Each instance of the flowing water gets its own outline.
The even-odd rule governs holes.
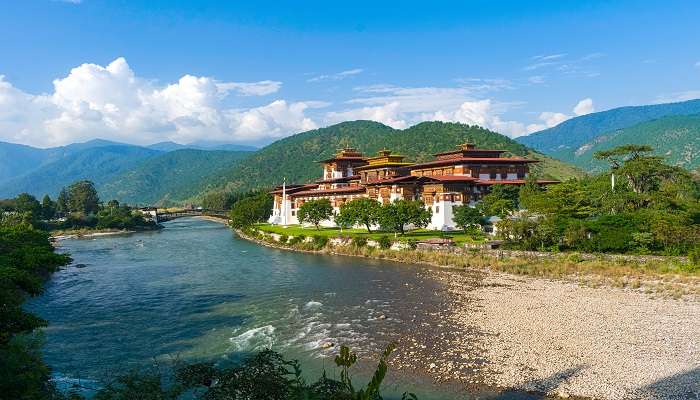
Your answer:
[[[440,303],[440,284],[432,279],[428,269],[366,259],[305,254],[267,248],[238,238],[225,225],[200,219],[190,218],[170,221],[162,231],[84,239],[68,239],[60,242],[60,250],[71,253],[75,264],[51,276],[44,295],[29,303],[29,308],[49,321],[46,333],[45,359],[61,380],[101,378],[106,373],[118,371],[164,359],[230,361],[248,352],[270,347],[300,361],[310,377],[318,377],[324,368],[335,375],[332,359],[338,344],[347,344],[372,364],[388,343],[401,338],[420,319]],[[423,394],[423,398],[452,398],[431,385],[429,380],[392,370],[389,390],[407,389]],[[328,343],[335,343],[333,348],[323,348]],[[369,371],[360,366],[360,375]]]

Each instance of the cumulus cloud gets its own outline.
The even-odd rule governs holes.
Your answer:
[[[361,74],[365,70],[360,68],[356,68],[354,69],[347,70],[332,74],[326,74],[313,77],[307,80],[307,82],[335,81],[342,80],[351,76]]]
[[[361,96],[346,102],[351,105],[360,105],[360,107],[326,113],[327,122],[332,123],[346,120],[367,119],[377,121],[396,128],[402,129],[422,121],[436,120],[448,122],[459,122],[467,124],[481,126],[514,137],[528,133],[525,125],[519,122],[502,119],[501,114],[506,111],[507,105],[495,102],[490,99],[482,99],[476,100],[470,98],[472,91],[465,87],[401,87],[389,85],[375,85],[355,88]]]
[[[594,105],[593,104],[593,100],[590,98],[585,98],[578,102],[576,106],[574,107],[573,111],[576,116],[579,116],[591,113],[595,111]]]
[[[553,127],[571,118],[573,116],[558,112],[543,112],[537,117],[542,123],[529,124],[526,129],[527,134]],[[592,98],[585,98],[580,101],[574,106],[573,111],[574,115],[577,116],[588,114],[595,111]]]
[[[293,132],[315,128],[316,124],[304,114],[307,109],[326,105],[318,102],[291,102],[276,100],[266,105],[248,109],[233,109],[226,106],[222,100],[231,92],[244,96],[257,96],[275,93],[282,84],[276,81],[244,82],[221,82],[209,77],[185,75],[176,82],[165,85],[157,85],[153,81],[137,77],[124,58],[118,58],[106,66],[84,64],[72,69],[67,76],[53,81],[53,93],[35,95],[26,93],[16,88],[0,76],[0,139],[44,147],[100,137],[134,143],[146,144],[164,140],[172,140],[185,143],[196,140],[261,141],[282,137]]]

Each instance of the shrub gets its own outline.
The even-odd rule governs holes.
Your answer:
[[[383,249],[388,249],[391,247],[392,243],[388,236],[384,235],[382,236],[380,236],[377,241],[378,241],[379,247]]]
[[[296,245],[302,242],[302,239],[299,237],[301,236],[294,236],[289,239],[288,244],[292,245]]]
[[[414,239],[409,239],[406,243],[410,249],[415,250],[417,247],[417,241]]]
[[[324,236],[318,235],[314,235],[312,238],[312,243],[314,248],[318,250],[322,249],[326,246],[328,242],[328,238]]]
[[[352,240],[352,245],[358,248],[361,248],[366,246],[367,244],[367,239],[364,237],[353,237]]]
[[[282,244],[287,244],[289,239],[288,235],[284,234],[280,235],[280,236],[278,241]]]
[[[690,250],[688,254],[688,258],[691,264],[700,267],[700,246],[696,246]]]

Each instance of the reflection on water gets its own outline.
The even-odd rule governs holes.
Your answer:
[[[149,364],[154,358],[175,357],[185,360],[206,359],[224,362],[243,353],[269,347],[301,360],[314,377],[324,367],[330,368],[332,361],[328,358],[338,347],[324,348],[328,343],[347,344],[360,353],[373,359],[390,341],[398,339],[416,317],[438,300],[439,284],[431,279],[425,269],[365,259],[311,255],[269,249],[238,239],[224,225],[197,219],[180,219],[168,223],[163,231],[60,242],[61,249],[72,254],[75,264],[87,264],[85,268],[69,267],[53,276],[43,295],[28,306],[47,320],[45,357],[50,366],[63,377],[99,377],[102,370]]]

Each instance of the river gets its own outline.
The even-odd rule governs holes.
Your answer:
[[[73,381],[80,377],[85,383],[136,366],[149,365],[155,360],[213,360],[220,363],[234,360],[248,352],[270,347],[292,358],[300,359],[309,377],[318,377],[325,367],[332,377],[335,373],[332,358],[339,344],[347,344],[368,362],[358,367],[360,376],[365,376],[381,351],[392,341],[400,340],[416,326],[432,325],[431,310],[439,308],[444,301],[439,283],[430,277],[430,269],[374,260],[298,253],[268,248],[240,239],[223,224],[196,218],[185,218],[166,223],[166,228],[160,231],[60,241],[60,250],[72,254],[74,264],[54,274],[47,284],[44,295],[30,302],[28,308],[47,320],[45,358],[59,381]],[[433,386],[429,379],[391,370],[388,392],[411,390],[429,399],[456,398],[454,388]],[[337,344],[333,348],[323,349],[324,342]]]

